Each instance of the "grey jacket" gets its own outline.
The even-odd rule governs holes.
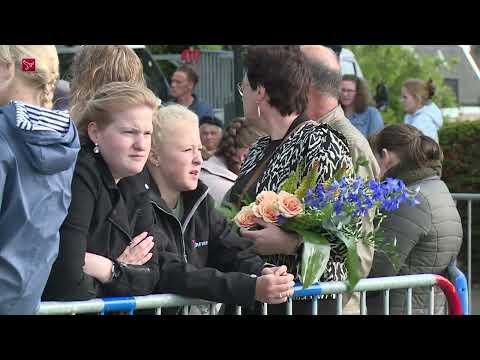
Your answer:
[[[461,220],[455,204],[445,183],[437,176],[431,176],[410,185],[411,190],[420,186],[418,198],[420,204],[412,208],[403,203],[398,210],[390,214],[384,221],[382,225],[385,232],[385,237],[392,240],[396,237],[397,247],[400,257],[401,270],[396,271],[385,255],[377,252],[374,257],[370,277],[417,274],[427,273],[444,275],[450,261],[458,255],[462,242],[462,229]],[[413,289],[412,304],[412,314],[426,314],[429,303],[430,288]],[[406,314],[406,299],[405,290],[391,290],[390,295],[390,314]],[[368,314],[383,314],[383,294],[367,294]],[[434,301],[436,314],[445,314],[445,304],[446,300],[441,290],[435,288],[435,296]]]
[[[216,206],[220,206],[225,195],[233,185],[237,178],[236,174],[229,170],[224,162],[220,157],[214,156],[203,162],[200,175],[200,179],[208,186],[210,195],[214,198]]]

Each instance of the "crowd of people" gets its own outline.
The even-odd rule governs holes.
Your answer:
[[[402,87],[402,100],[406,113],[405,124],[385,126],[380,113],[372,104],[365,79],[342,74],[337,54],[323,45],[248,46],[244,60],[244,78],[236,87],[243,99],[244,117],[232,119],[227,125],[214,115],[213,109],[193,92],[200,78],[191,66],[180,65],[171,78],[172,101],[163,104],[147,87],[140,58],[129,47],[118,45],[86,45],[73,57],[70,83],[60,80],[58,57],[54,45],[0,45],[0,314],[35,314],[41,301],[69,301],[108,297],[172,293],[226,304],[222,312],[230,315],[234,305],[242,305],[246,314],[261,314],[261,303],[269,303],[269,314],[283,314],[299,275],[304,238],[261,220],[255,230],[238,229],[217,210],[224,202],[239,205],[265,191],[277,191],[301,162],[305,174],[319,162],[319,182],[327,181],[340,169],[355,171],[356,175],[371,179],[400,178],[412,189],[419,187],[420,205],[412,210],[403,204],[381,224],[387,238],[397,243],[403,267],[396,271],[390,261],[361,240],[357,242],[361,278],[418,273],[444,274],[458,253],[463,239],[460,218],[447,186],[441,181],[442,153],[437,133],[442,124],[441,112],[432,101],[435,91],[432,81],[406,80]],[[332,238],[330,257],[320,281],[342,281],[347,278],[346,247],[339,239]],[[318,302],[318,314],[335,314],[338,306],[332,296],[323,296]],[[293,314],[311,314],[312,298],[306,297],[293,302]],[[344,296],[345,313],[358,313],[359,300],[356,293]],[[390,313],[405,313],[403,294],[392,293]],[[429,294],[414,289],[415,311],[426,309]],[[384,308],[379,296],[373,293],[368,299],[369,314]],[[375,226],[372,213],[364,215],[362,229],[369,233]],[[443,312],[445,299],[437,292],[435,302],[437,314]],[[191,313],[208,314],[208,309],[192,306]],[[369,160],[367,166],[354,167],[359,159]],[[25,66],[24,59],[34,59],[34,69]]]

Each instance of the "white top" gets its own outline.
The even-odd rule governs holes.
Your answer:
[[[203,162],[203,163],[200,175],[200,180],[208,186],[210,195],[214,198],[216,206],[220,206],[225,195],[230,189],[232,187],[238,176],[227,168],[227,166],[223,160],[217,156],[213,156],[206,161]]]

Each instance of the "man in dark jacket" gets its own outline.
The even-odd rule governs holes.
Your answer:
[[[171,94],[174,99],[175,97],[175,102],[186,107],[195,113],[200,119],[205,116],[213,117],[214,116],[212,107],[206,103],[200,100],[194,92],[194,90],[199,80],[198,75],[192,67],[188,65],[180,65],[174,73],[171,80]]]

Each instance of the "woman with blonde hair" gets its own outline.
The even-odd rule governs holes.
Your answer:
[[[113,82],[131,82],[138,85],[146,86],[144,75],[142,62],[135,52],[127,46],[123,45],[84,45],[81,49],[75,56],[71,68],[71,84],[70,109],[73,119],[77,119],[84,108],[87,101],[92,98],[97,89],[105,84]]]
[[[59,255],[53,267],[43,296],[43,300],[85,300],[98,297],[145,295],[151,293],[157,281],[158,273],[152,234],[153,214],[147,195],[147,189],[139,182],[140,189],[128,188],[132,191],[121,191],[119,181],[142,172],[150,151],[153,113],[159,104],[155,95],[145,87],[125,82],[114,82],[102,86],[86,104],[78,123],[82,145],[76,166],[72,186],[72,202],[65,220],[60,230],[60,244]]]
[[[0,314],[34,314],[39,306],[40,298],[53,263],[58,254],[59,236],[59,229],[67,213],[71,198],[71,185],[74,166],[79,148],[78,133],[71,119],[64,113],[50,110],[52,106],[53,90],[59,75],[59,59],[54,45],[0,45],[0,230]]]
[[[198,116],[188,109],[180,105],[171,105],[160,109],[154,119],[154,127],[151,153],[147,165],[151,177],[150,186],[150,195],[155,211],[160,270],[157,291],[176,294],[231,304],[252,305],[256,300],[273,304],[284,303],[293,293],[293,276],[287,273],[286,266],[265,269],[266,264],[260,257],[256,256],[253,242],[239,236],[236,231],[215,208],[213,199],[208,193],[208,189],[199,179],[202,162],[201,150],[202,146],[198,124]]]
[[[401,93],[401,99],[404,109],[407,113],[404,120],[404,123],[414,126],[418,129],[425,135],[433,139],[439,144],[438,133],[443,124],[443,116],[440,109],[438,107],[432,100],[436,89],[432,79],[425,81],[417,79],[410,79],[403,82]]]

